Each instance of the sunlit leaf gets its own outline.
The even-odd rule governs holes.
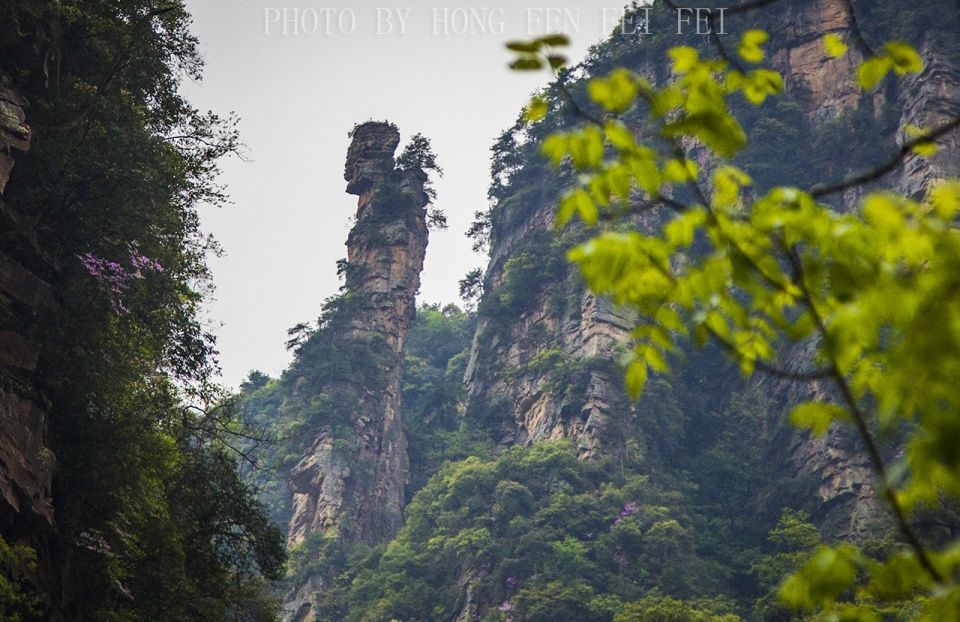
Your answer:
[[[682,160],[671,159],[664,164],[663,172],[663,176],[666,181],[674,183],[684,183],[690,181],[695,181],[697,178],[698,170],[696,164],[690,160]]]
[[[524,119],[528,122],[534,122],[542,120],[546,115],[549,108],[548,103],[543,97],[535,97],[524,111]]]
[[[568,135],[557,133],[549,136],[544,142],[541,150],[551,161],[555,165],[559,165],[567,156],[569,152],[569,147],[570,141]]]
[[[824,47],[826,51],[831,57],[836,58],[844,56],[848,51],[848,46],[840,36],[834,33],[829,33],[824,36],[823,41]]]
[[[810,402],[795,407],[790,415],[790,421],[796,427],[809,430],[816,436],[823,435],[835,421],[844,419],[848,416],[846,410],[837,405],[819,402]]]
[[[923,70],[923,62],[921,58],[914,48],[908,44],[900,42],[888,42],[884,47],[887,57],[891,60],[894,71],[899,75],[903,75],[907,73],[918,73]]]
[[[696,49],[686,46],[678,46],[670,49],[668,53],[673,61],[672,70],[676,73],[681,75],[690,71],[697,63],[699,59],[699,54]]]
[[[872,90],[883,79],[893,66],[892,60],[888,57],[884,55],[868,59],[861,64],[858,68],[857,73],[858,80],[862,88],[868,90]]]
[[[628,366],[625,377],[626,387],[629,394],[633,399],[639,399],[643,392],[647,381],[647,368],[645,363],[638,361],[634,361]]]
[[[623,69],[617,69],[606,78],[597,78],[590,81],[588,85],[588,93],[592,100],[610,112],[619,113],[624,112],[632,106],[639,92],[639,84],[630,71]]]
[[[768,33],[762,30],[755,29],[746,31],[742,36],[738,50],[738,54],[746,61],[754,63],[760,63],[764,58],[764,51],[762,46],[766,43],[769,38]]]

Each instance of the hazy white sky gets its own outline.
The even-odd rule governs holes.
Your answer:
[[[613,19],[619,3],[593,4],[563,0],[479,6],[440,0],[361,1],[271,0],[188,0],[207,66],[203,82],[184,86],[188,96],[199,108],[238,113],[250,161],[225,161],[221,181],[227,185],[234,204],[202,211],[203,226],[219,240],[228,254],[211,262],[217,293],[208,307],[208,319],[219,339],[224,383],[235,387],[251,368],[278,375],[290,360],[284,346],[288,327],[317,318],[323,299],[338,292],[335,262],[347,253],[344,246],[356,198],[344,193],[343,168],[349,130],[357,121],[388,119],[398,124],[405,138],[418,131],[430,137],[446,176],[437,182],[438,205],[448,213],[449,231],[431,233],[420,299],[427,302],[456,302],[458,280],[470,269],[483,265],[486,259],[472,252],[464,234],[474,211],[485,209],[490,147],[500,132],[512,123],[531,92],[546,81],[545,74],[519,75],[506,70],[505,40],[563,30],[575,39],[571,57],[578,58],[603,36],[605,19]],[[386,14],[392,15],[393,34],[387,34]],[[400,33],[400,15],[404,16],[406,33]]]

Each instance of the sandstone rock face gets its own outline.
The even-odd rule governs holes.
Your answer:
[[[350,440],[335,438],[335,432],[329,425],[315,431],[305,447],[303,457],[292,473],[293,513],[288,532],[288,544],[295,547],[312,533],[334,534],[347,540],[377,543],[390,539],[401,526],[404,495],[409,469],[406,440],[400,416],[402,350],[406,333],[412,320],[428,238],[425,209],[430,199],[424,190],[426,175],[419,169],[403,170],[395,167],[394,154],[401,138],[395,126],[385,123],[368,123],[355,127],[345,169],[348,192],[359,196],[355,226],[349,235],[345,296],[350,302],[349,329],[333,339],[337,347],[328,356],[336,357],[360,344],[376,353],[377,367],[366,381],[362,378],[335,378],[324,380],[327,393],[351,396],[348,415],[353,434]],[[295,620],[310,620],[312,596],[322,588],[322,582],[315,577],[288,598],[288,609],[296,611]]]
[[[579,277],[567,269],[549,291],[538,296],[510,319],[495,318],[480,304],[480,318],[465,379],[469,393],[468,416],[501,420],[503,442],[530,443],[564,436],[574,439],[583,457],[593,456],[610,438],[606,431],[633,406],[625,396],[621,373],[590,362],[614,359],[617,350],[630,342],[631,317],[584,292]],[[853,44],[848,56],[833,60],[823,49],[822,36],[832,31],[852,42],[850,6],[845,0],[817,0],[775,3],[749,16],[771,32],[770,64],[786,78],[786,89],[814,125],[836,118],[849,108],[863,110],[879,120],[890,103],[900,112],[898,142],[906,140],[902,130],[908,124],[931,128],[957,111],[960,98],[960,71],[946,55],[952,24],[926,32],[920,50],[927,66],[924,72],[875,95],[863,94],[855,79],[856,67],[864,56]],[[865,537],[882,507],[877,501],[871,468],[853,433],[838,428],[819,440],[790,430],[777,434],[769,455],[782,457],[785,472],[817,480],[822,512],[816,518],[829,537]],[[516,198],[531,193],[547,194],[542,189],[557,181],[541,178],[510,189],[514,193],[494,217],[514,224],[497,227],[485,280],[486,297],[496,296],[508,276],[510,259],[517,256],[533,237],[552,231],[555,201],[552,197],[516,215]],[[883,179],[884,184],[910,194],[920,194],[931,179],[959,173],[956,132],[940,142],[940,153],[930,160],[911,156],[900,170]],[[556,349],[576,364],[583,364],[589,376],[579,400],[570,400],[551,378],[555,370],[533,363]],[[768,380],[763,382],[783,409],[783,422],[791,404],[810,398],[809,391],[830,392],[830,386],[799,389]],[[664,59],[649,57],[633,69],[653,80],[664,73],[659,66]],[[796,366],[810,362],[810,349],[798,348],[788,356]],[[842,208],[853,209],[863,192],[853,190],[842,197]],[[657,225],[654,221],[637,220],[640,229]],[[726,40],[730,51],[737,47],[733,37]]]
[[[38,321],[56,308],[51,287],[33,272],[43,261],[30,242],[31,231],[19,213],[0,199],[0,292],[0,514],[8,525],[16,521],[53,521],[51,486],[54,463],[53,455],[45,445],[46,403],[38,388],[38,382],[35,374],[41,352]],[[0,74],[0,198],[6,186],[17,157],[30,149],[31,133],[26,121],[26,101],[15,91],[6,75]]]

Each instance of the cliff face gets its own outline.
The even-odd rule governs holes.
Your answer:
[[[356,223],[348,237],[348,259],[344,266],[345,290],[340,311],[343,327],[326,339],[326,356],[336,358],[364,355],[373,367],[362,366],[363,374],[330,374],[314,379],[322,394],[333,397],[333,409],[347,410],[336,415],[345,425],[323,424],[308,435],[302,457],[290,476],[293,499],[287,542],[293,548],[312,534],[324,534],[351,542],[381,543],[392,537],[401,525],[404,494],[409,475],[406,440],[400,418],[400,388],[402,353],[405,336],[412,320],[428,238],[425,208],[429,199],[424,187],[427,177],[420,169],[397,169],[393,158],[401,136],[395,126],[384,123],[366,123],[355,128],[346,163],[347,192],[359,196]],[[315,577],[291,596],[299,619],[309,619],[312,594],[323,587]]]
[[[618,452],[616,431],[628,418],[636,421],[640,438],[652,414],[644,402],[631,406],[624,393],[621,372],[611,365],[605,366],[630,339],[631,318],[585,292],[578,276],[563,264],[563,250],[582,238],[582,232],[568,231],[546,255],[535,258],[541,267],[558,261],[549,291],[529,287],[522,305],[513,305],[513,315],[501,312],[517,293],[511,289],[524,267],[520,261],[538,239],[549,239],[557,196],[544,188],[563,185],[546,166],[529,173],[529,163],[516,168],[491,213],[492,228],[491,259],[484,278],[485,294],[479,308],[479,323],[465,380],[470,394],[469,416],[495,421],[504,442],[530,443],[558,437],[574,438],[582,457],[594,456],[602,446]],[[808,133],[801,141],[844,139],[837,129],[855,113],[871,124],[862,130],[887,131],[886,149],[876,161],[889,157],[907,125],[933,127],[960,103],[960,82],[955,58],[946,53],[957,20],[945,13],[942,29],[934,28],[920,33],[917,46],[927,63],[924,73],[870,95],[861,93],[854,74],[863,52],[852,48],[849,56],[832,60],[823,49],[822,35],[833,32],[855,42],[849,4],[844,0],[818,0],[810,2],[785,2],[747,13],[750,22],[738,22],[734,30],[755,26],[771,31],[769,64],[786,78],[786,97],[796,104]],[[865,536],[878,512],[870,466],[852,434],[840,428],[817,440],[785,428],[770,434],[772,445],[761,450],[783,461],[783,473],[816,480],[820,508],[817,520],[831,538]],[[920,193],[930,179],[958,172],[957,139],[955,133],[932,160],[909,157],[901,171],[882,180],[886,186],[911,194]],[[596,64],[607,70],[611,64],[624,64],[655,81],[664,75],[664,57],[650,42],[606,43]],[[781,425],[791,404],[809,397],[810,390],[830,392],[830,386],[801,389],[762,379],[761,390],[778,404],[780,412],[770,425]],[[581,376],[564,376],[583,390],[582,399],[574,400],[557,388],[557,364],[543,365],[549,359],[579,370]],[[787,154],[780,162],[762,164],[777,167],[785,182],[804,172]],[[707,384],[716,370],[691,357],[686,372]],[[875,4],[864,1],[854,3],[863,30],[874,24]],[[823,174],[830,180],[850,173],[857,164],[830,162]],[[850,191],[837,206],[853,210],[863,191]],[[810,359],[807,348],[797,348],[789,356],[796,366]],[[714,408],[719,408],[738,385],[725,387],[714,398]],[[671,37],[667,45],[702,44]],[[642,228],[656,227],[657,223],[648,219],[635,223]],[[736,49],[735,36],[724,39],[729,50]],[[854,151],[862,147],[847,143],[840,146]]]
[[[12,523],[39,520],[51,523],[53,516],[51,486],[54,458],[45,445],[46,401],[40,392],[36,373],[41,351],[38,321],[56,309],[51,287],[35,273],[44,267],[45,261],[34,241],[29,216],[20,213],[0,200],[0,330],[0,517],[4,517],[0,529],[7,530]],[[6,76],[0,73],[0,198],[5,188],[17,156],[30,148],[31,133],[26,121],[26,102],[11,85]]]

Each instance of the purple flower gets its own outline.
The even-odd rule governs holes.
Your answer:
[[[161,264],[155,260],[148,257],[140,253],[136,244],[132,243],[128,245],[130,261],[134,269],[133,275],[137,278],[142,278],[142,270],[146,269],[158,272],[163,272],[163,268]]]
[[[625,505],[623,509],[618,515],[614,522],[614,525],[622,523],[624,519],[634,514],[638,511],[638,506],[636,502],[630,502]]]
[[[514,607],[513,604],[508,601],[505,601],[500,604],[499,608],[499,611],[505,612],[512,611]]]
[[[509,576],[505,579],[505,583],[507,587],[511,589],[515,589],[517,584],[517,580],[515,576]]]
[[[160,263],[140,253],[135,242],[128,244],[129,257],[132,270],[128,271],[118,262],[105,259],[91,252],[77,256],[84,270],[94,278],[109,297],[114,311],[119,315],[128,311],[124,304],[123,298],[133,279],[144,279],[143,270],[151,270],[155,272],[162,272],[163,268]]]

